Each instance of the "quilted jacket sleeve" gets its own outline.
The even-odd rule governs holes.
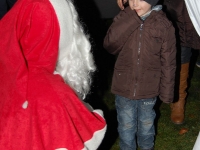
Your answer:
[[[162,46],[161,53],[161,75],[160,94],[160,98],[163,102],[167,103],[171,103],[173,101],[174,95],[174,86],[175,80],[176,62],[176,46],[175,32],[173,26],[171,25],[166,31],[166,36],[164,42]]]
[[[105,38],[104,39],[104,48],[107,49],[108,52],[115,55],[119,53],[125,43],[130,36],[132,32],[138,28],[140,24],[136,18],[138,18],[137,13],[136,15],[135,11],[131,10],[130,7],[128,7],[124,10],[120,11],[120,13],[114,18],[113,22],[107,32],[107,34]]]

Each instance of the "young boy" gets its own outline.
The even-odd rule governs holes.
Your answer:
[[[124,9],[115,17],[111,27],[110,27],[104,40],[104,46],[110,54],[118,55],[115,65],[111,91],[116,95],[116,105],[118,124],[118,129],[120,141],[120,150],[136,150],[136,135],[137,137],[137,145],[143,150],[153,150],[154,144],[155,129],[154,128],[154,120],[156,115],[153,109],[158,95],[163,102],[167,103],[171,103],[173,99],[176,62],[175,32],[171,22],[169,22],[162,10],[162,5],[155,5],[159,0],[129,0],[129,6]]]

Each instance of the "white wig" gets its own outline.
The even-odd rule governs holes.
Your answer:
[[[73,4],[70,0],[67,0],[67,4],[65,0],[64,0],[69,10],[65,7],[55,9],[59,22],[61,30],[60,40],[59,47],[59,53],[58,60],[56,68],[56,72],[57,72],[64,78],[65,82],[69,84],[77,93],[82,99],[84,99],[90,90],[91,80],[91,72],[95,72],[95,67],[93,57],[91,51],[91,45],[89,41],[89,36],[84,33],[83,28],[80,23],[78,18],[78,14]],[[51,0],[52,3],[58,3],[58,1],[56,0]],[[63,13],[61,9],[63,9],[63,10],[65,14],[64,16]]]

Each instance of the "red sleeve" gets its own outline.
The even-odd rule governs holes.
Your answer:
[[[40,2],[34,2],[36,3],[29,4],[23,13],[22,21],[21,21],[19,33],[21,47],[28,65],[40,65],[48,62],[49,61],[43,58],[47,58],[53,62],[56,62],[57,57],[58,53],[59,37],[59,27],[57,18],[54,10],[51,4],[50,3]]]

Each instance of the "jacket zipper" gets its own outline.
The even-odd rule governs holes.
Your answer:
[[[136,63],[138,69],[140,62],[140,58],[141,44],[142,32],[143,28],[143,24],[141,24],[140,27],[140,33],[139,37],[140,41],[139,39],[138,53],[137,64]],[[136,76],[136,80],[134,88],[134,93],[133,95],[135,98],[137,86],[138,83],[137,82],[137,75]],[[136,73],[137,74],[137,70]]]

